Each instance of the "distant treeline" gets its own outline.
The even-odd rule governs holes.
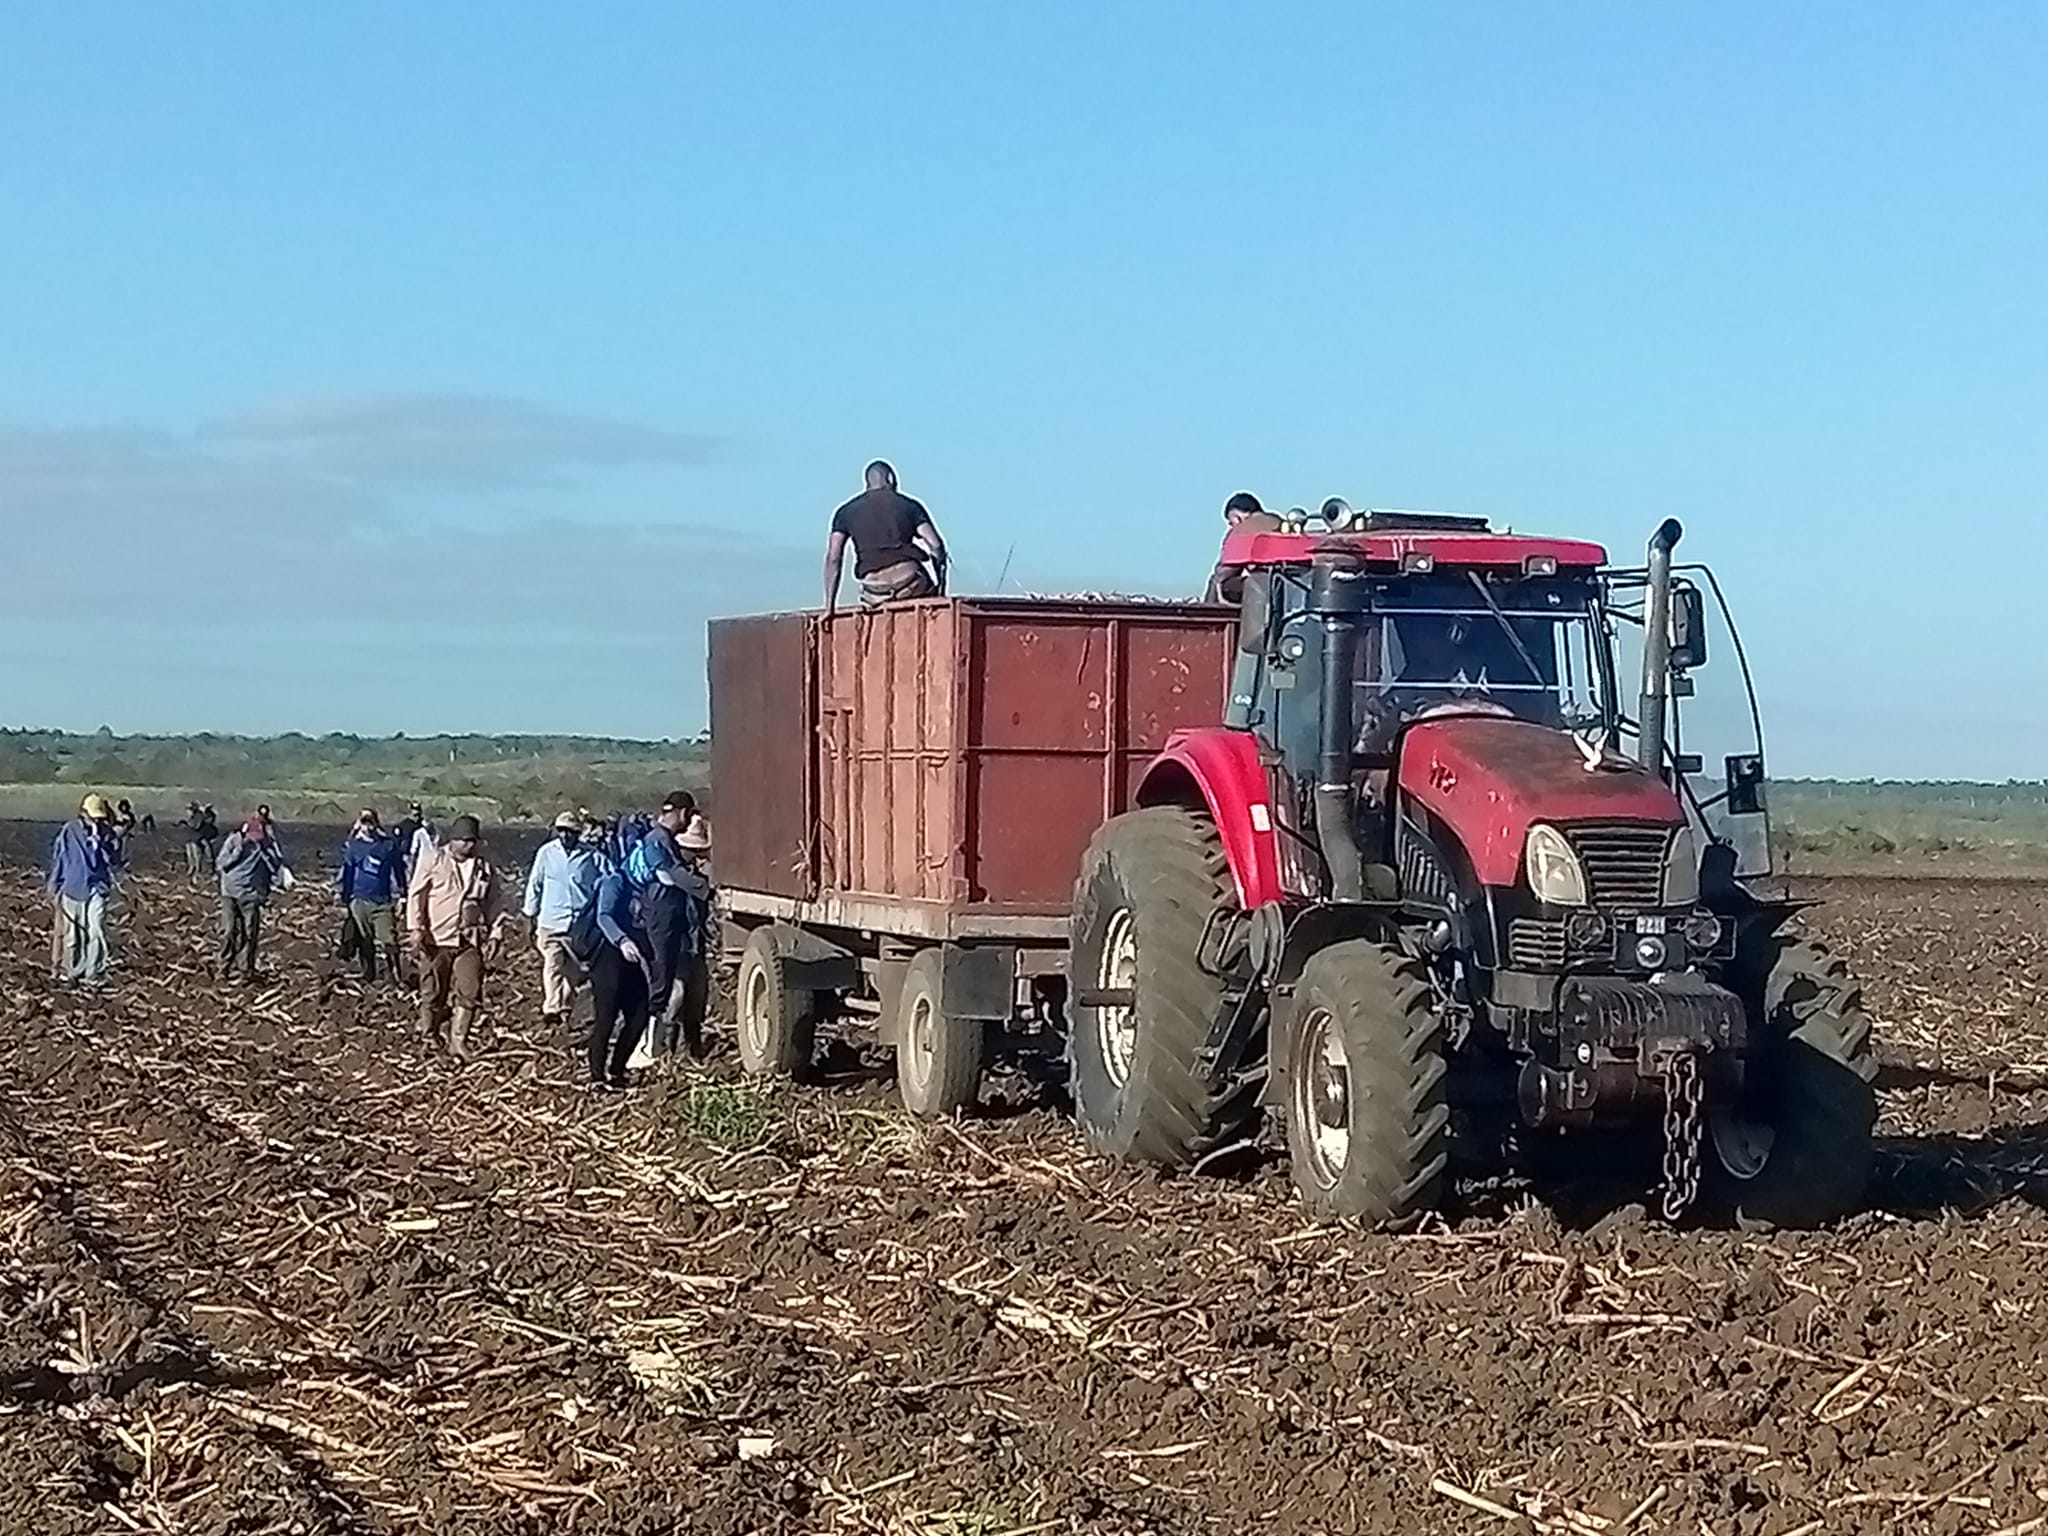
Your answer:
[[[343,733],[257,737],[227,735],[129,736],[14,730],[0,732],[0,785],[47,791],[33,799],[54,801],[69,788],[158,790],[210,800],[238,800],[267,795],[310,814],[341,814],[360,803],[401,804],[413,797],[518,821],[543,816],[565,806],[613,808],[650,804],[673,787],[703,791],[708,770],[708,742],[561,736],[415,736],[365,737]]]

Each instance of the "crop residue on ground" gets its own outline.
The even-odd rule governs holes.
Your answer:
[[[22,832],[6,849],[0,1003],[0,1531],[838,1532],[898,1536],[1021,1536],[1025,1532],[1789,1532],[2047,1532],[2048,1037],[2038,1007],[2048,887],[1837,882],[1814,920],[1862,972],[1885,1039],[1883,1176],[1870,1213],[1816,1238],[1666,1230],[1629,1209],[1567,1221],[1514,1193],[1406,1239],[1308,1225],[1273,1167],[1237,1181],[1164,1177],[1090,1160],[1021,1072],[998,1084],[986,1117],[933,1128],[902,1119],[869,1055],[841,1046],[823,1090],[760,1089],[737,1079],[729,1058],[614,1106],[575,1095],[570,1050],[533,1023],[538,975],[523,951],[496,992],[507,1026],[485,1064],[460,1073],[415,1041],[398,1000],[341,987],[323,1007],[309,982],[332,913],[309,898],[279,906],[281,984],[247,994],[206,981],[208,904],[163,874],[140,877],[112,999],[52,998],[45,923]]]

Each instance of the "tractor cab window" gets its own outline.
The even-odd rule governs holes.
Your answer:
[[[1419,580],[1390,581],[1376,599],[1358,646],[1357,716],[1364,739],[1436,710],[1461,709],[1503,713],[1546,726],[1579,729],[1607,723],[1610,695],[1598,617],[1589,593],[1568,583],[1526,582],[1481,589],[1467,573],[1449,573]]]

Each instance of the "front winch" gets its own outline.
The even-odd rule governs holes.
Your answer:
[[[1559,984],[1549,1033],[1555,1040],[1555,1058],[1527,1062],[1518,1081],[1518,1103],[1524,1122],[1534,1127],[1583,1128],[1673,1098],[1674,1073],[1690,1072],[1700,1099],[1729,1100],[1740,1092],[1742,1054],[1747,1042],[1746,1016],[1738,997],[1689,971],[1643,981],[1611,977],[1567,977]]]

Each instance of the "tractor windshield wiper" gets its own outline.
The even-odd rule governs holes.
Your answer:
[[[1476,571],[1467,571],[1468,578],[1507,637],[1527,669],[1532,681],[1541,686],[1547,686],[1538,665],[1504,613],[1487,589]]]

